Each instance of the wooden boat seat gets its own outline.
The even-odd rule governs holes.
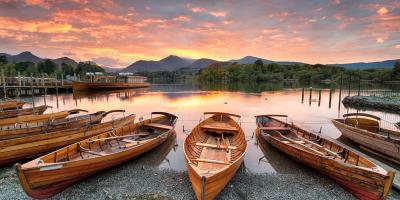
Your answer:
[[[167,129],[173,129],[173,127],[168,125],[166,125],[155,123],[148,123],[150,124],[145,124],[145,126],[150,127],[156,128]]]
[[[231,164],[224,161],[217,160],[205,159],[197,158],[192,161],[203,162],[204,162],[216,164],[221,164],[227,165]]]
[[[204,143],[196,143],[196,146],[205,147],[212,148],[221,149],[225,149],[225,146],[223,145],[217,146],[219,145]],[[235,146],[228,146],[228,149],[236,150],[238,148]]]
[[[88,153],[94,155],[101,156],[105,156],[108,155],[103,153],[97,152],[96,152],[88,150],[84,150],[81,152]]]
[[[237,127],[230,126],[225,124],[226,123],[220,123],[216,122],[214,123],[206,124],[201,126],[201,128],[206,130],[218,132],[223,132],[223,131],[236,133],[237,132],[239,131]]]
[[[258,129],[266,131],[274,131],[272,130],[277,131],[290,131],[291,129],[287,127],[261,127]]]

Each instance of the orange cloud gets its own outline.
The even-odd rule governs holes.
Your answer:
[[[205,8],[197,7],[193,7],[192,6],[191,11],[195,13],[205,12],[207,10]]]
[[[171,20],[175,21],[190,21],[190,18],[186,16],[181,15],[181,16],[176,17]]]
[[[19,31],[31,32],[48,33],[66,33],[71,31],[72,30],[72,26],[71,24],[63,23],[58,23],[51,21],[37,21],[35,20],[25,21],[13,18],[5,17],[0,17],[0,29],[12,30]]]
[[[390,11],[385,7],[381,7],[377,12],[378,14],[383,15],[388,13]]]
[[[217,11],[213,12],[209,12],[210,14],[216,17],[225,17],[227,14],[227,12],[223,11]]]

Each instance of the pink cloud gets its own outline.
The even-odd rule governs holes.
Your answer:
[[[228,14],[227,13],[226,11],[213,11],[208,13],[216,17],[224,17]]]

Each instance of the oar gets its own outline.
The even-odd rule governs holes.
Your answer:
[[[79,109],[73,109],[68,111],[69,115],[76,114],[78,114],[80,112],[87,112],[85,113],[89,112],[87,110]]]
[[[111,113],[120,112],[124,113],[126,111],[124,110],[111,110],[109,111],[104,113],[103,116],[104,117]]]

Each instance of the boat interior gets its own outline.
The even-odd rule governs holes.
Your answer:
[[[155,138],[169,131],[172,131],[177,119],[175,115],[169,114],[153,118],[127,126],[119,127],[110,132],[104,133],[77,143],[73,144],[51,153],[25,164],[25,167],[30,167],[37,166],[41,164],[57,163],[87,159],[113,154],[133,148],[147,141]]]
[[[274,139],[282,143],[302,150],[338,161],[352,165],[368,168],[378,168],[374,163],[355,153],[331,141],[310,132],[303,130],[298,127],[267,116],[257,116],[257,123],[262,135],[263,134],[266,134],[270,136]]]
[[[189,161],[196,166],[199,173],[207,173],[219,170],[231,164],[241,157],[241,155],[245,152],[247,145],[244,133],[237,122],[231,117],[240,117],[240,116],[223,113],[205,113],[205,115],[209,114],[213,115],[206,119],[193,129],[191,133],[186,140],[185,145],[185,151],[187,154]]]
[[[396,140],[400,141],[400,132],[397,132],[392,130],[386,129],[381,127],[380,123],[381,119],[378,117],[370,114],[362,113],[348,113],[350,114],[345,114],[343,115],[344,119],[336,119],[336,121],[343,123],[347,125],[351,126],[368,131],[385,136],[386,136],[394,140]]]

